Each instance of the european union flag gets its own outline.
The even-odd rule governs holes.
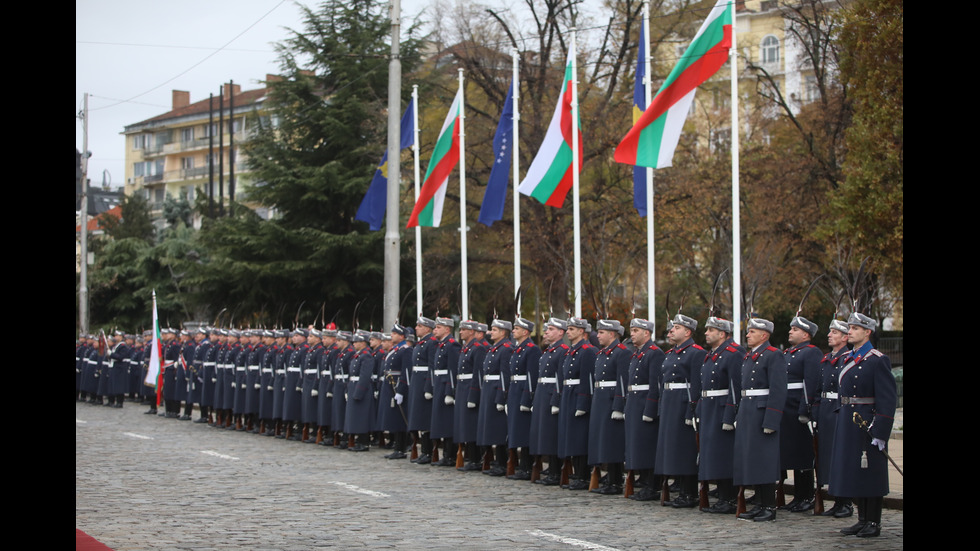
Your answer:
[[[515,144],[513,144],[513,82],[509,89],[497,128],[494,140],[495,159],[486,189],[478,221],[489,227],[494,222],[502,219],[504,209],[511,166],[511,157]]]

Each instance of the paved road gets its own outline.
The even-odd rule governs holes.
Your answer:
[[[885,510],[883,537],[869,540],[838,536],[837,530],[852,523],[853,519],[833,520],[780,512],[777,522],[763,525],[687,510],[663,508],[656,504],[568,491],[436,467],[384,460],[380,450],[355,453],[214,428],[141,414],[146,409],[129,403],[121,410],[76,403],[76,526],[117,551],[144,549],[185,550],[231,549],[238,550],[374,549],[387,548],[443,550],[496,549],[731,549],[747,547],[773,549],[903,549],[903,511]]]

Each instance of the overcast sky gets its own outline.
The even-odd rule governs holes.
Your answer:
[[[76,149],[83,150],[81,113],[84,93],[89,93],[89,150],[94,154],[89,163],[88,175],[94,187],[102,184],[104,170],[113,188],[123,186],[125,142],[121,134],[125,126],[170,111],[173,89],[189,91],[191,102],[207,99],[210,93],[218,94],[220,85],[232,80],[244,90],[257,88],[267,73],[277,73],[279,69],[273,44],[289,36],[287,28],[302,30],[301,13],[295,2],[288,0],[172,0],[152,2],[140,0],[76,0]],[[403,21],[418,14],[432,0],[401,0]],[[490,0],[490,4],[507,5],[515,2],[511,0]],[[303,0],[304,5],[315,5],[315,1]]]

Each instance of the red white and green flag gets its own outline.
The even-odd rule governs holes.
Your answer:
[[[665,81],[647,108],[615,150],[614,159],[621,163],[656,168],[672,166],[672,157],[692,103],[697,87],[716,73],[727,59],[732,40],[733,0],[718,0],[682,57]]]
[[[572,80],[574,76],[572,58],[575,49],[570,47],[562,88],[555,110],[544,139],[525,176],[519,187],[519,193],[533,197],[544,204],[558,208],[562,208],[566,195],[573,185],[572,116],[573,91]],[[580,120],[577,120],[575,126],[578,136],[578,167],[581,172],[582,160],[582,137]]]
[[[162,373],[162,353],[161,338],[157,308],[155,290],[152,293],[152,328],[153,334],[151,344],[151,350],[148,367],[147,374],[144,380],[144,385],[159,388],[159,378]]]
[[[440,225],[444,201],[450,173],[460,160],[460,117],[462,113],[462,88],[457,94],[448,112],[438,138],[416,203],[408,221],[407,227],[423,226],[436,227]]]

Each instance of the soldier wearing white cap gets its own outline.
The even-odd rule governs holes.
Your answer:
[[[624,417],[627,383],[631,353],[619,340],[626,331],[619,320],[601,318],[597,323],[597,337],[602,347],[597,354],[593,372],[594,386],[590,416],[588,461],[595,470],[606,464],[607,471],[606,482],[603,486],[592,489],[594,493],[605,495],[622,495],[623,465],[625,457],[625,428]]]
[[[821,368],[819,396],[813,407],[813,414],[818,430],[819,453],[817,459],[817,490],[828,484],[832,462],[837,413],[840,406],[838,387],[838,375],[840,367],[844,365],[842,360],[850,350],[847,346],[848,328],[847,322],[835,319],[830,324],[827,337],[831,351],[825,354],[820,364]],[[833,516],[838,519],[853,516],[853,506],[849,497],[837,495],[834,505],[822,513],[823,516]]]
[[[589,437],[589,412],[591,408],[593,385],[592,371],[595,365],[597,350],[587,339],[591,327],[587,320],[573,317],[568,320],[567,335],[571,344],[561,368],[558,383],[560,391],[552,401],[552,412],[559,415],[558,444],[558,457],[570,461],[573,472],[569,479],[567,490],[586,490],[590,483],[586,480]]]
[[[629,498],[639,501],[648,501],[659,498],[660,492],[654,474],[659,426],[659,406],[661,369],[665,354],[653,341],[654,324],[648,320],[635,317],[630,324],[630,332],[634,350],[630,359],[625,416],[626,439],[625,444],[625,468],[638,473],[639,477],[635,486],[641,488]]]
[[[497,318],[491,325],[491,340],[493,344],[488,350],[484,360],[482,383],[479,405],[479,413],[477,437],[477,445],[483,447],[485,453],[490,452],[492,448],[496,448],[495,459],[491,464],[491,468],[483,473],[492,476],[502,476],[506,475],[507,447],[507,430],[506,401],[507,369],[513,350],[513,344],[509,338],[513,327],[511,323]]]
[[[809,426],[812,417],[811,406],[817,399],[819,390],[821,350],[810,342],[818,330],[817,324],[797,315],[791,320],[788,339],[791,346],[785,352],[788,365],[786,414],[782,420],[782,429],[780,437],[781,468],[785,471],[793,470],[795,494],[793,500],[780,508],[792,512],[810,512],[814,507],[814,470],[813,436]]]
[[[465,471],[482,471],[482,461],[476,442],[479,417],[478,405],[482,386],[482,370],[485,357],[490,346],[484,336],[488,329],[486,324],[472,320],[467,320],[460,323],[460,335],[464,342],[460,352],[455,399],[454,422],[454,441],[465,448],[465,464],[459,469]]]
[[[529,450],[531,418],[532,394],[537,381],[537,373],[538,361],[541,355],[541,349],[535,345],[530,336],[536,324],[527,319],[518,316],[513,325],[513,335],[516,345],[508,366],[509,386],[506,393],[507,397],[506,411],[508,426],[508,448],[511,454],[517,455],[519,459],[514,473],[507,477],[516,480],[530,480],[532,464]]]
[[[541,461],[547,460],[548,468],[541,473],[542,477],[535,482],[547,485],[558,485],[560,481],[560,465],[557,453],[558,435],[558,414],[552,411],[551,402],[560,402],[560,394],[558,386],[558,375],[565,357],[570,348],[563,340],[568,327],[567,321],[551,317],[545,325],[544,340],[545,349],[538,361],[536,386],[533,391],[531,414],[530,441],[529,449],[531,454]]]

